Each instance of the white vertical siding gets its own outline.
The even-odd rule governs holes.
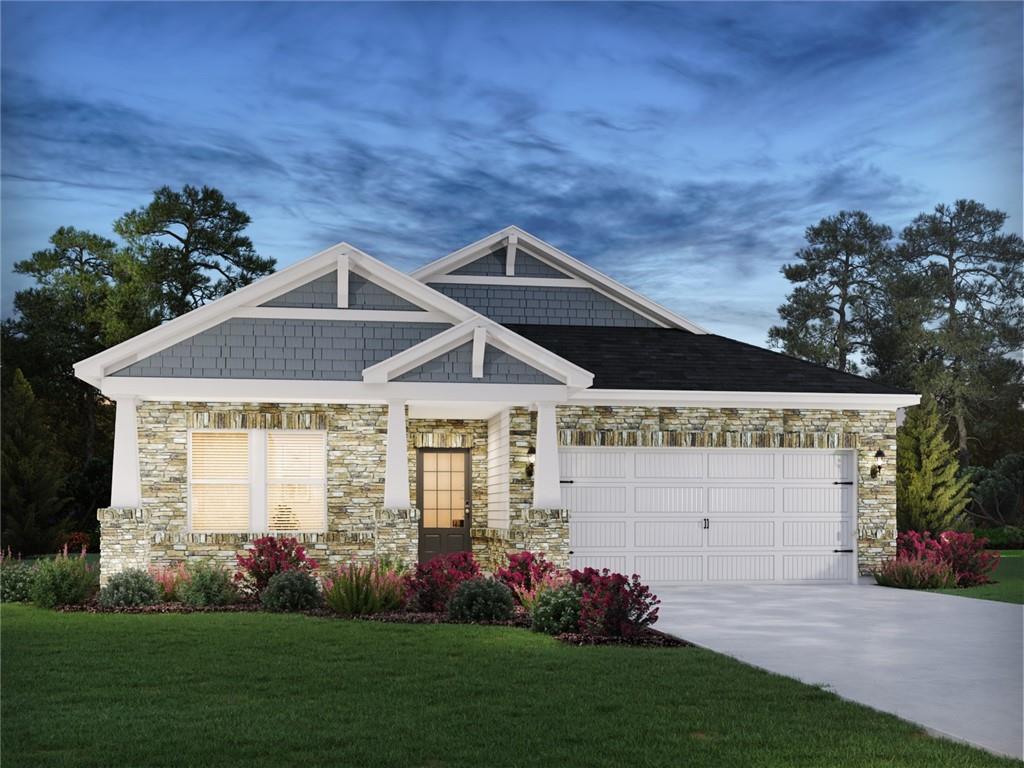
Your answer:
[[[508,410],[504,410],[488,419],[488,453],[487,457],[488,475],[487,491],[488,495],[487,514],[487,526],[497,528],[507,528],[509,524],[510,496],[509,474],[510,470],[510,419]]]

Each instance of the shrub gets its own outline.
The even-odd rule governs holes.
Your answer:
[[[554,570],[535,580],[530,588],[520,586],[513,589],[513,594],[516,600],[529,614],[533,613],[536,603],[540,596],[547,592],[560,588],[572,582],[567,573],[562,573]]]
[[[163,602],[168,602],[178,599],[178,592],[182,584],[188,580],[189,574],[183,562],[173,568],[149,566],[149,573],[161,588]]]
[[[70,533],[65,536],[63,544],[71,551],[79,551],[84,549],[86,552],[92,543],[92,536],[88,532],[80,531],[76,531]]]
[[[35,569],[33,565],[20,559],[14,559],[9,550],[7,556],[0,552],[0,602],[25,602],[31,599],[30,594],[35,575]]]
[[[538,596],[532,612],[532,630],[551,635],[555,635],[578,632],[580,615],[580,588],[571,583],[555,589],[547,591]]]
[[[957,587],[965,587],[983,584],[989,581],[988,575],[999,564],[999,552],[985,551],[986,539],[976,537],[972,534],[947,531],[933,537],[930,532],[919,533],[912,530],[899,535],[897,539],[897,559],[923,559],[948,565],[954,575]]]
[[[256,539],[246,555],[236,555],[237,562],[240,572],[236,574],[235,579],[244,590],[259,595],[268,585],[273,575],[292,570],[299,570],[308,573],[318,568],[317,562],[307,557],[305,550],[295,538],[266,536]]]
[[[986,547],[990,549],[1024,549],[1024,529],[1014,526],[1003,526],[996,528],[981,528],[975,529],[974,534],[980,538],[987,539]]]
[[[127,569],[112,576],[105,587],[100,591],[99,598],[100,605],[106,608],[152,605],[161,601],[163,592],[160,586],[148,572],[138,569]]]
[[[508,567],[499,568],[494,576],[516,594],[520,590],[529,592],[533,590],[534,584],[549,574],[556,571],[554,564],[544,559],[543,554],[536,555],[529,551],[514,553],[507,553]]]
[[[185,578],[180,580],[176,587],[176,596],[184,604],[195,607],[232,605],[237,599],[238,593],[231,574],[224,567],[211,563],[198,562],[188,564]]]
[[[52,608],[58,605],[81,604],[92,598],[98,590],[98,572],[87,562],[84,550],[77,556],[69,557],[66,546],[63,551],[55,557],[39,560],[36,566],[36,575],[33,581],[30,594],[33,602],[42,607]]]
[[[502,582],[481,577],[476,577],[462,582],[457,586],[449,603],[449,618],[455,621],[472,622],[494,622],[510,620],[513,614],[514,602],[512,591]]]
[[[572,571],[570,576],[581,589],[579,630],[587,635],[633,637],[657,621],[659,601],[646,585],[641,583],[638,575],[633,574],[631,578],[603,569],[586,568],[582,571]]]
[[[333,573],[323,577],[325,603],[334,611],[344,616],[364,615],[402,609],[405,599],[405,582],[391,561],[383,560],[373,563],[358,564],[353,563],[337,568]]]
[[[292,569],[279,572],[271,577],[266,587],[261,594],[261,604],[268,610],[281,612],[309,610],[318,607],[322,600],[316,579],[306,569]]]
[[[912,557],[898,557],[885,563],[881,568],[873,574],[877,583],[882,586],[909,589],[935,589],[955,586],[955,576],[947,563],[929,559]]]
[[[479,575],[479,567],[470,552],[459,552],[436,557],[425,564],[418,564],[414,573],[406,577],[410,604],[418,610],[429,612],[442,612],[446,610],[449,601],[455,589],[460,583]]]

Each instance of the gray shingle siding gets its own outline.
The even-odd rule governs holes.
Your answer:
[[[261,305],[265,307],[337,308],[337,272],[332,272],[268,301]],[[421,308],[354,273],[349,273],[349,308],[372,310],[394,310],[417,311]]]
[[[485,346],[484,361],[484,375],[482,379],[472,378],[472,343],[466,343],[396,378],[395,381],[412,382],[529,384],[560,384],[561,382],[534,368],[501,350],[489,345]]]
[[[505,275],[506,262],[505,258],[506,248],[502,247],[454,270],[449,274],[460,275],[501,276]]]
[[[590,288],[508,286],[431,283],[431,287],[500,323],[596,326],[643,327],[657,327],[652,322]]]
[[[515,266],[515,277],[522,277],[555,278],[564,278],[568,279],[570,276],[527,254],[521,250],[517,250]]]
[[[450,327],[442,323],[416,323],[263,319],[235,319],[229,320],[116,372],[114,376],[293,379],[310,380],[361,380],[363,369],[394,355]]]

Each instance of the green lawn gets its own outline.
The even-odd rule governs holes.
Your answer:
[[[2,605],[2,766],[432,766],[814,766],[1011,766],[1017,764],[956,743],[933,739],[911,724],[842,700],[828,693],[700,649],[574,648],[525,630],[447,625],[392,625],[269,614],[115,615],[61,614],[21,605]]]
[[[943,589],[934,591],[946,594],[1020,604],[1024,604],[1024,550],[1002,550],[1000,562],[992,576],[996,583],[989,584],[963,589]]]

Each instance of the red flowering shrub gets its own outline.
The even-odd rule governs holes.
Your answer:
[[[81,531],[75,531],[66,535],[64,541],[64,545],[71,551],[87,550],[91,543],[92,538],[89,533]]]
[[[901,556],[886,562],[874,575],[876,582],[882,586],[909,589],[935,589],[955,586],[955,575],[947,563],[931,559]]]
[[[933,537],[930,532],[919,533],[914,530],[899,534],[897,541],[897,559],[921,559],[948,565],[955,577],[957,587],[973,586],[990,582],[988,576],[999,562],[999,553],[985,549],[987,539],[976,537],[970,533],[960,533],[952,531],[943,532]]]
[[[589,567],[581,571],[575,570],[571,572],[572,582],[581,588],[579,625],[581,632],[588,635],[634,637],[644,629],[657,621],[659,601],[647,586],[641,583],[636,573],[630,579],[621,574],[611,572],[607,569],[597,570]]]
[[[447,610],[448,603],[459,584],[480,574],[479,566],[470,552],[458,552],[436,557],[424,564],[417,565],[415,572],[406,577],[409,604],[412,609],[428,612],[441,612]]]
[[[554,564],[544,559],[543,554],[535,554],[529,551],[507,554],[508,567],[499,568],[495,574],[495,578],[503,583],[516,595],[521,591],[531,592],[534,588],[535,584],[543,580],[547,575],[552,574],[557,570]]]
[[[312,572],[318,568],[318,562],[307,557],[305,550],[295,538],[280,538],[269,536],[254,540],[246,555],[236,555],[239,571],[233,576],[243,590],[256,594],[262,593],[273,576],[284,571],[297,570]]]

